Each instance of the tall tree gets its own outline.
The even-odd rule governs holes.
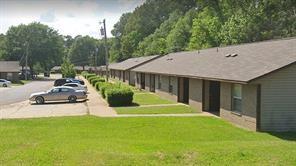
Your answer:
[[[167,43],[166,39],[170,31],[174,28],[175,24],[182,15],[182,12],[178,10],[176,10],[170,14],[170,17],[160,25],[160,27],[156,29],[154,33],[143,39],[144,40],[140,42],[137,51],[133,54],[139,56],[144,55],[163,54],[164,54],[168,52],[167,47]]]
[[[192,34],[189,45],[189,49],[198,49],[212,47],[219,46],[220,44],[219,34],[220,30],[222,24],[220,18],[216,16],[216,15],[211,8],[205,7],[202,12],[198,14],[197,19],[196,17],[193,21]]]
[[[40,23],[34,22],[27,25],[22,24],[18,26],[14,26],[10,27],[6,34],[6,51],[7,53],[5,57],[6,60],[23,60],[21,65],[24,65],[24,57],[28,52],[28,65],[32,70],[34,65],[38,63],[42,66],[44,70],[48,70],[52,67],[58,64],[61,64],[64,52],[63,39],[61,35],[59,35],[57,31],[51,28],[46,25]]]
[[[72,63],[76,65],[83,66],[83,67],[87,65],[94,64],[95,57],[97,45],[97,40],[91,37],[87,36],[81,37],[83,36],[78,36],[80,37],[75,37],[75,40],[72,45],[69,52],[69,58]]]
[[[113,49],[117,47],[112,47],[112,54],[117,53],[116,56],[120,56],[120,58],[113,58],[115,59],[119,59],[123,60],[133,56],[137,50],[139,43],[146,37],[154,33],[157,28],[166,20],[168,19],[170,15],[173,11],[178,10],[184,12],[196,5],[196,0],[185,0],[181,1],[177,0],[147,0],[144,4],[134,10],[134,12],[130,14],[123,15],[119,22],[116,24],[113,35],[119,38],[119,43],[113,46],[119,46],[120,50],[116,51]],[[163,41],[163,39],[157,39],[158,43],[159,41]]]
[[[193,20],[197,13],[197,8],[192,8],[194,9],[189,10],[186,14],[177,21],[174,27],[167,36],[167,51],[170,52],[176,52],[185,50],[188,46],[189,41],[191,36],[191,32]]]
[[[218,46],[265,40],[269,39],[296,36],[296,0],[222,0],[186,0],[182,1],[176,0],[147,0],[144,4],[136,8],[133,12],[122,15],[119,22],[114,27],[112,34],[116,37],[112,41],[110,53],[112,60],[117,61],[124,60],[133,56],[142,56],[180,51],[188,49],[192,50]],[[180,16],[172,17],[175,11],[181,11]]]
[[[6,38],[4,34],[0,34],[0,60],[4,59],[4,57],[6,53],[6,44],[5,41],[6,43]]]

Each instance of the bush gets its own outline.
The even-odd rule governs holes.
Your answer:
[[[104,83],[106,82],[96,82],[95,85],[96,90],[99,91],[100,91],[100,86]]]
[[[128,106],[132,104],[133,100],[133,95],[134,95],[133,91],[129,88],[118,87],[116,88],[111,88],[107,89],[105,93],[106,93],[106,99],[109,105],[112,106]]]
[[[104,82],[98,85],[101,87],[99,87],[100,91],[102,97],[105,98],[106,97],[105,94],[106,89],[110,89],[114,87],[114,84],[108,82]]]
[[[84,72],[81,72],[81,75],[85,78],[87,74],[90,74],[86,71],[82,71]]]
[[[65,78],[75,78],[76,74],[76,72],[74,68],[74,67],[73,63],[72,65],[69,59],[68,58],[64,58],[63,63],[61,66],[62,77]]]
[[[97,79],[99,77],[95,76],[90,76],[92,77],[88,77],[88,80],[91,85],[91,81],[94,79]]]
[[[103,78],[97,77],[99,78],[93,79],[91,80],[91,84],[95,87],[97,82],[105,82],[105,79]]]
[[[89,77],[96,76],[96,74],[86,74],[85,78],[86,78],[88,81]]]

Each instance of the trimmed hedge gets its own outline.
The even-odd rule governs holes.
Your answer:
[[[100,87],[99,86],[100,92],[102,97],[105,98],[106,97],[105,93],[106,89],[110,89],[115,87],[115,85],[111,83],[107,82],[104,82],[99,85]]]
[[[100,86],[103,85],[101,84],[106,82],[96,82],[95,85],[96,90],[99,91],[100,91]]]
[[[97,82],[105,82],[105,79],[103,78],[97,77],[99,78],[93,79],[91,80],[91,84],[95,87]]]
[[[106,99],[109,104],[109,106],[127,106],[131,105],[133,101],[133,97],[134,93],[130,88],[125,88],[119,87],[121,88],[111,88],[106,90]]]
[[[88,81],[90,77],[96,76],[96,74],[86,74],[85,78],[86,78]]]
[[[106,98],[107,101],[110,106],[126,106],[131,105],[133,101],[133,97],[134,93],[130,87],[124,84],[118,83],[112,84],[114,83],[105,82],[105,79],[94,74],[84,73],[82,73],[85,78],[96,88],[96,90],[100,91],[101,96],[104,98]]]
[[[91,81],[94,79],[95,79],[99,78],[95,75],[96,76],[92,76],[88,77],[88,80],[91,85]]]
[[[81,75],[85,78],[87,74],[90,74],[86,71],[82,71],[84,72],[81,72]]]

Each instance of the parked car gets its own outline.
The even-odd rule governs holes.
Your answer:
[[[82,85],[85,85],[84,81],[82,80],[71,78],[63,78],[55,80],[54,85],[55,86],[61,86],[67,83],[78,83]]]
[[[65,78],[61,78],[63,79],[59,79],[55,80],[54,85],[55,86],[61,86],[67,83],[71,83],[73,81],[71,79]]]
[[[11,86],[11,82],[7,80],[3,79],[0,79],[0,87],[10,87]]]
[[[74,83],[78,83],[82,85],[85,85],[84,81],[79,79],[69,79]]]
[[[85,91],[81,90],[76,90],[71,87],[61,86],[59,87],[55,87],[45,92],[34,93],[32,94],[31,95],[29,99],[30,101],[34,101],[38,104],[42,104],[46,101],[63,101],[76,102],[76,101],[81,99],[82,100],[87,98],[87,95]]]
[[[66,86],[74,88],[72,89],[79,90],[84,90],[86,93],[87,91],[88,90],[86,85],[82,85],[79,83],[71,82],[73,83],[67,83],[62,86]]]

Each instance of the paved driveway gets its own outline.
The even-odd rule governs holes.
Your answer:
[[[0,91],[0,105],[5,105],[20,102],[28,99],[31,93],[43,91],[47,90],[53,86],[53,81],[33,81],[25,85],[17,87],[9,88]]]
[[[23,101],[23,102],[16,103],[8,105],[2,106],[0,109],[0,119],[5,119],[26,118],[33,118],[46,117],[67,116],[75,116],[86,115],[88,114],[88,110],[87,103],[85,102],[72,103],[62,102],[46,103],[41,105],[31,104],[27,101]]]
[[[0,107],[4,105],[11,104],[23,101],[28,100],[29,97],[31,93],[39,92],[41,91],[45,91],[49,89],[53,86],[54,79],[52,78],[49,79],[35,80],[27,84],[20,86],[9,88],[0,88]],[[52,76],[57,77],[59,77],[59,74],[58,76],[54,75]]]

